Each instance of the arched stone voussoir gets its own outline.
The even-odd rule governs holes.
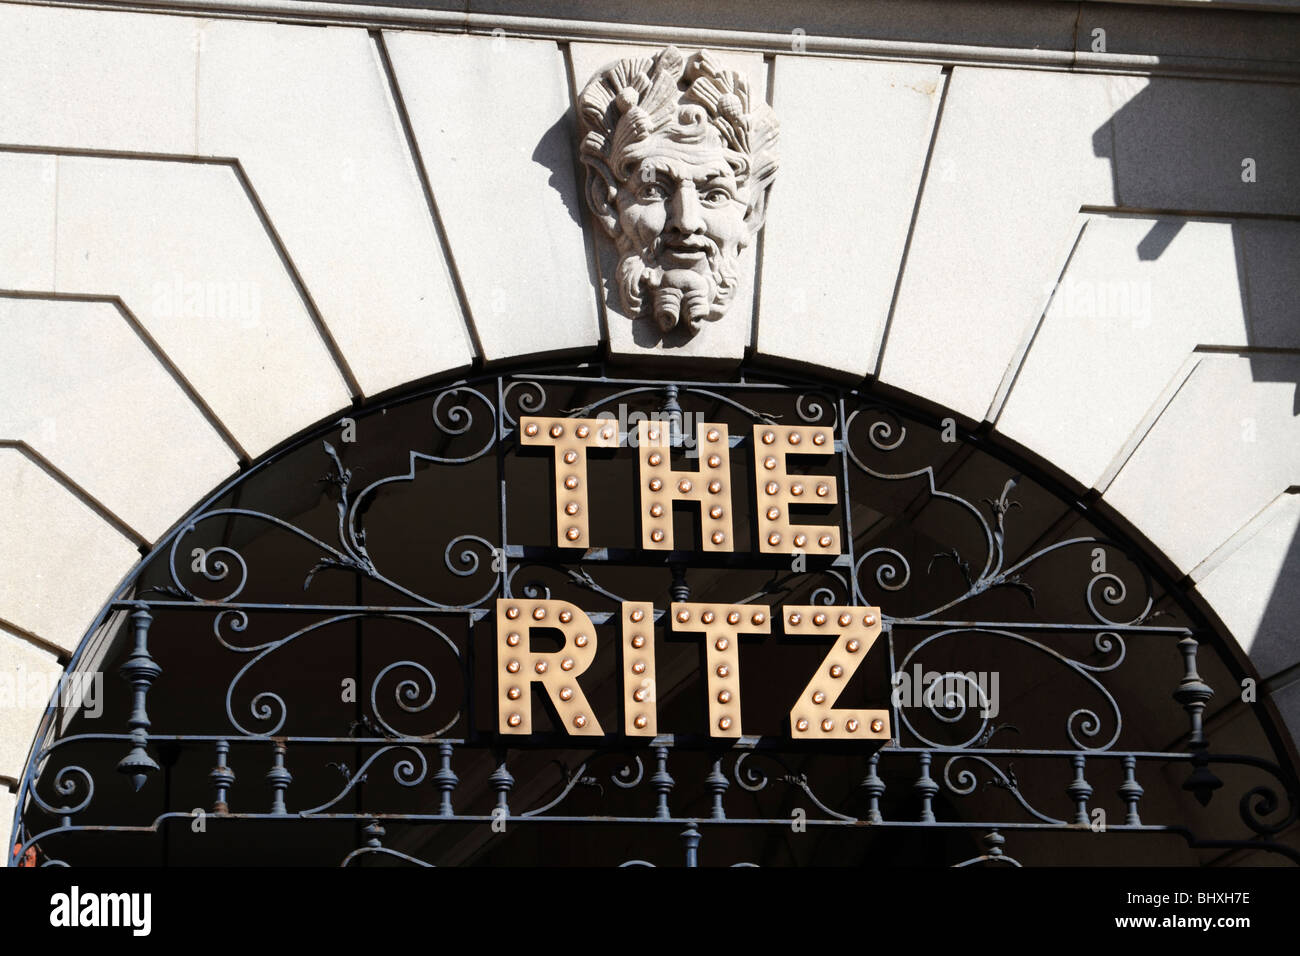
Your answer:
[[[1297,413],[1296,397],[1300,373],[1300,354],[1243,351],[1200,353],[1194,370],[1105,491],[1104,499],[1122,513],[1136,517],[1143,532],[1183,571],[1188,573],[1240,530],[1300,477],[1300,417]]]
[[[16,792],[12,791],[2,783],[0,783],[0,821],[7,828],[15,813],[17,797]]]
[[[49,651],[34,645],[22,636],[0,625],[0,778],[20,779],[31,744],[51,696],[57,691],[64,670],[57,657]],[[0,781],[0,826],[7,827],[14,808],[14,796]]]
[[[1194,212],[1210,216],[1295,216],[1300,209],[1292,185],[1297,177],[1296,86],[1114,75],[957,67],[952,71],[881,361],[881,380],[917,392],[932,387],[943,404],[974,418],[986,415],[1046,305],[1077,236],[1081,209]],[[1254,173],[1265,165],[1276,172],[1268,182]]]
[[[20,147],[187,159],[226,159],[239,163],[281,243],[346,361],[360,394],[380,393],[413,377],[456,370],[471,363],[473,350],[377,45],[365,29],[54,7],[0,3],[0,142]],[[23,259],[53,268],[40,258],[49,246],[38,240],[21,249]],[[11,218],[0,195],[0,223]],[[22,288],[48,288],[53,283],[32,281]],[[43,181],[53,190],[52,168]]]
[[[756,308],[756,354],[860,377],[874,373],[944,82],[939,65],[839,60],[792,54],[776,57],[772,81],[772,102],[781,123],[781,165],[762,236],[761,297]]]
[[[197,498],[239,466],[237,452],[207,417],[162,355],[157,355],[122,304],[115,301],[0,295],[0,332],[6,344],[0,355],[0,439],[24,442],[132,530],[140,543],[157,540]]]
[[[108,596],[140,558],[136,546],[75,493],[18,447],[0,447],[0,486],[6,490],[6,506],[0,510],[0,619],[69,653],[76,648]]]
[[[236,169],[226,162],[198,163],[81,156],[59,156],[55,267],[55,293],[118,298],[251,458],[351,400],[343,375],[274,240],[266,228]],[[6,263],[0,260],[0,288],[20,288]],[[20,200],[38,205],[48,198],[36,192]]]
[[[1294,676],[1286,677],[1300,662],[1300,641],[1296,634],[1295,622],[1300,613],[1300,486],[1280,495],[1238,533],[1191,572],[1199,593],[1209,602],[1252,659],[1264,680],[1282,677],[1286,686],[1294,681]],[[1261,587],[1261,582],[1271,582],[1271,586]]]
[[[563,55],[555,42],[484,36],[384,32],[383,41],[449,249],[449,259],[459,280],[479,356],[486,364],[517,359],[526,355],[565,355],[589,348],[601,338],[589,253],[583,231],[586,217],[576,188],[572,113]]]
[[[687,43],[638,44],[578,42],[569,45],[569,68],[579,126],[572,142],[579,153],[578,205],[594,246],[598,295],[611,357],[624,362],[643,361],[650,367],[667,368],[678,358],[709,366],[736,367],[752,348],[758,286],[762,215],[745,223],[740,247],[720,254],[721,235],[705,230],[714,247],[713,264],[734,254],[729,268],[736,282],[728,305],[718,307],[719,293],[701,274],[694,288],[684,292],[666,276],[656,292],[639,280],[627,281],[625,270],[639,261],[651,274],[671,267],[655,253],[647,260],[647,237],[620,211],[646,185],[646,178],[667,153],[656,150],[625,169],[613,156],[637,109],[650,108],[656,112],[643,122],[664,132],[687,111],[701,108],[701,101],[684,94],[661,98],[649,92],[651,85],[675,84],[679,91],[716,70],[726,76],[720,83],[706,78],[704,87],[718,93],[736,86],[731,95],[747,102],[751,111],[746,120],[756,148],[766,140],[767,131],[778,131],[777,157],[779,166],[779,118],[771,124],[769,71],[760,53],[706,49]],[[626,90],[646,88],[645,100],[628,110],[632,97]],[[655,313],[667,308],[675,324],[662,327]],[[662,210],[670,220],[681,210],[668,199]],[[743,185],[736,192],[750,200],[766,193],[766,186],[751,195]],[[679,305],[665,306],[662,295],[675,295]],[[697,317],[690,323],[675,318],[695,311]],[[613,111],[599,109],[608,98],[613,98]],[[628,141],[653,142],[659,133]],[[611,205],[608,201],[610,188],[619,196]],[[662,228],[654,243],[673,230]],[[611,84],[631,84],[622,91]],[[690,268],[679,271],[678,276],[690,275]]]
[[[999,431],[1034,447],[1085,486],[1105,489],[1132,443],[1139,440],[1183,382],[1197,346],[1300,348],[1300,329],[1279,319],[1266,297],[1248,294],[1248,286],[1271,290],[1278,300],[1294,297],[1300,285],[1280,264],[1281,256],[1247,255],[1263,243],[1242,242],[1266,225],[1268,240],[1284,250],[1300,249],[1300,230],[1295,223],[1161,215],[1108,214],[1089,216],[1023,359],[1009,376],[1006,399],[992,415]]]

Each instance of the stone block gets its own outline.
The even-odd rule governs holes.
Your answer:
[[[1248,528],[1249,537],[1221,558],[1214,555],[1192,572],[1199,592],[1204,596],[1249,655],[1264,680],[1300,662],[1300,639],[1294,623],[1300,618],[1300,494],[1281,494]]]
[[[879,377],[883,382],[927,398],[977,421],[985,416],[1032,323],[1038,321],[1076,235],[1079,209],[1084,202],[1107,204],[1111,199],[1110,164],[1093,154],[1092,135],[1111,116],[1112,104],[1136,93],[1144,79],[957,67],[952,72],[897,300],[884,345]]]
[[[937,66],[792,56],[777,56],[773,83],[774,105],[782,125],[781,164],[763,237],[762,296],[758,309],[758,354],[842,372],[859,378],[874,371],[879,341],[887,318],[943,80]]]
[[[1149,416],[1160,412],[1155,404],[1197,345],[1247,346],[1252,343],[1239,281],[1235,223],[1170,217],[1120,216],[1091,216],[1020,368],[997,423],[998,430],[1049,459],[1085,486],[1100,486],[1108,466]]]
[[[6,288],[48,290],[54,288],[55,230],[55,206],[57,158],[51,155],[0,153],[0,268]]]
[[[574,172],[576,164],[571,104],[561,51],[554,42],[501,37],[391,32],[385,38],[418,145],[439,208],[485,360],[491,362],[522,356],[593,350],[599,343],[598,320]]]
[[[48,704],[51,692],[56,691],[63,669],[53,655],[0,628],[0,776],[20,779],[37,729]],[[12,816],[15,796],[0,784],[0,829],[7,829]]]
[[[450,275],[374,41],[364,29],[314,27],[220,19],[205,25],[199,82],[199,152],[238,158],[364,394],[374,394],[433,374],[467,367],[473,350]]]
[[[130,541],[102,519],[92,509],[17,448],[0,448],[0,487],[6,488],[6,506],[0,514],[0,619],[72,653],[94,618],[128,571],[137,563],[140,554]]]
[[[6,3],[0,7],[0,142],[54,147],[191,154],[195,149],[196,102],[195,81],[204,21],[189,18]]]
[[[112,302],[0,298],[0,335],[6,346],[0,353],[0,439],[22,440],[145,539],[152,542],[238,466],[236,456]]]
[[[1190,571],[1297,480],[1300,470],[1300,418],[1296,404],[1297,384],[1300,380],[1300,356],[1282,353],[1212,354],[1201,355],[1199,364],[1105,492],[1105,500],[1129,518],[1183,571]]]
[[[280,255],[231,166],[222,164],[60,157],[57,291],[119,297],[252,457],[351,402],[345,382]]]

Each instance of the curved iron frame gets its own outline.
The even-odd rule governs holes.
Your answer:
[[[433,673],[414,660],[393,661],[371,682],[372,736],[324,737],[277,736],[287,716],[284,700],[270,690],[252,697],[250,719],[273,724],[258,731],[243,726],[231,706],[236,685],[254,664],[284,645],[329,624],[366,617],[398,620],[433,633],[459,658],[459,649],[435,623],[441,617],[461,618],[470,627],[490,617],[490,599],[515,594],[515,573],[526,564],[573,562],[572,549],[511,545],[505,536],[505,491],[501,493],[500,542],[467,533],[448,542],[443,560],[450,573],[469,578],[482,570],[475,548],[500,549],[507,559],[480,598],[461,604],[441,603],[388,579],[371,559],[358,518],[360,505],[386,484],[414,479],[418,462],[455,466],[513,447],[518,416],[542,410],[548,382],[577,382],[614,390],[590,405],[563,413],[587,417],[603,406],[634,395],[662,395],[665,413],[681,415],[680,396],[690,393],[729,405],[759,423],[774,420],[732,396],[793,387],[775,377],[722,383],[609,377],[600,367],[581,366],[575,371],[480,376],[376,403],[360,413],[431,397],[434,421],[444,436],[466,435],[475,420],[471,404],[481,403],[493,414],[493,438],[468,456],[449,458],[410,451],[408,472],[380,478],[354,494],[351,473],[324,436],[337,427],[336,419],[273,451],[223,485],[167,533],[127,577],[92,625],[68,667],[73,672],[110,613],[127,611],[135,631],[135,649],[120,669],[133,686],[135,706],[126,733],[80,734],[56,739],[58,696],[48,706],[21,781],[13,832],[21,835],[10,866],[43,837],[79,831],[156,832],[169,819],[190,818],[190,812],[165,812],[146,826],[80,825],[73,820],[94,798],[94,779],[83,767],[68,764],[49,777],[60,805],[41,796],[36,785],[57,750],[80,741],[118,741],[129,750],[117,768],[142,783],[157,768],[148,748],[166,741],[214,747],[213,812],[228,820],[295,819],[353,820],[365,824],[366,841],[341,862],[378,854],[414,864],[431,864],[383,845],[384,823],[593,822],[685,827],[681,834],[687,866],[696,864],[702,826],[789,826],[789,819],[729,818],[722,800],[729,787],[760,791],[775,779],[802,792],[821,815],[806,820],[808,827],[946,828],[981,832],[987,852],[953,865],[1020,864],[1002,851],[1007,831],[1090,828],[1088,767],[1117,762],[1125,780],[1117,792],[1127,812],[1109,831],[1177,833],[1192,847],[1264,849],[1300,863],[1300,852],[1270,839],[1298,820],[1296,772],[1253,755],[1211,753],[1202,716],[1212,692],[1196,671],[1197,648],[1208,638],[1233,669],[1252,677],[1238,649],[1207,623],[1171,628],[1149,623],[1153,578],[1199,623],[1205,615],[1161,570],[1161,561],[1128,543],[1110,518],[1062,491],[1063,484],[1018,460],[1013,464],[1107,534],[1060,540],[1007,567],[1002,543],[1016,479],[1008,480],[997,498],[987,498],[991,520],[973,503],[937,487],[933,465],[895,475],[873,470],[855,450],[849,434],[857,416],[869,411],[880,415],[867,429],[868,443],[885,453],[903,444],[908,420],[931,424],[938,418],[853,389],[799,382],[795,408],[802,421],[832,427],[842,456],[846,554],[819,570],[839,584],[845,603],[870,604],[867,594],[904,589],[913,573],[905,555],[890,547],[856,553],[849,504],[849,467],[884,481],[926,477],[930,494],[960,507],[982,526],[988,557],[974,576],[954,551],[969,587],[965,593],[919,615],[885,620],[892,671],[902,670],[921,647],[952,634],[974,632],[1014,641],[1047,655],[1089,682],[1113,710],[1114,732],[1095,744],[1105,721],[1093,709],[1077,708],[1067,720],[1068,749],[1034,750],[989,747],[996,728],[985,717],[971,737],[955,747],[928,739],[894,706],[895,738],[884,748],[862,752],[868,812],[858,817],[826,805],[804,776],[784,768],[776,751],[789,741],[743,737],[732,747],[669,734],[656,738],[635,754],[633,741],[601,741],[551,801],[525,810],[510,807],[513,778],[504,739],[491,744],[498,765],[490,780],[498,802],[492,815],[456,813],[453,758],[461,747],[485,747],[484,739],[445,737],[458,720],[425,737],[404,736],[382,716],[376,694],[380,679],[401,668],[416,672],[397,683],[396,704],[409,714],[428,708],[438,691]],[[237,570],[238,583],[220,599],[200,599],[184,582],[175,562],[185,537],[206,519],[234,515],[265,521],[311,542],[323,555],[306,576],[339,569],[385,583],[410,603],[389,607],[240,603],[248,569],[236,549],[208,548],[200,573],[210,583],[225,581]],[[160,670],[147,649],[152,609],[214,612],[213,635],[228,651],[254,655],[227,686],[226,711],[234,732],[210,735],[151,734],[146,697]],[[1086,584],[1085,599],[1093,620],[1058,624],[945,620],[940,615],[992,587],[1032,590],[1022,572],[1048,552],[1082,544],[1114,547],[1135,561],[1148,596],[1144,610],[1130,620],[1111,620],[1103,609],[1123,603],[1129,588],[1116,573],[1098,573]],[[1129,639],[1148,634],[1176,639],[1185,665],[1170,694],[1188,714],[1187,751],[1149,752],[1113,749],[1123,724],[1119,705],[1097,676],[1121,666]],[[339,489],[337,547],[263,511],[212,506],[242,482],[312,441],[320,441],[335,470],[326,478]],[[1205,801],[1221,784],[1210,769],[1214,765],[1250,766],[1273,778],[1239,797],[1239,814],[1253,838],[1205,839],[1181,822],[1143,823],[1138,767],[1151,763],[1188,765],[1186,788]],[[377,747],[332,799],[308,809],[288,811],[286,752],[325,743]],[[611,785],[653,790],[655,811],[645,816],[593,818],[552,813],[577,786],[602,786],[587,770],[594,760],[627,754]],[[391,775],[404,788],[430,783],[441,793],[437,813],[329,813],[383,758],[400,754]],[[710,750],[713,768],[703,784],[714,797],[708,818],[674,816],[669,798],[676,784],[668,768],[673,750],[682,746]],[[1067,765],[1074,774],[1064,788],[1076,810],[1069,819],[1050,816],[1027,802],[1006,759]],[[235,777],[227,762],[232,748],[263,748],[270,757],[271,808],[264,812],[231,811],[225,797]],[[932,805],[936,794],[969,795],[981,784],[1007,790],[1028,820],[936,820]],[[307,610],[330,616],[276,640],[248,647],[226,641],[247,626],[249,614]],[[885,819],[880,761],[914,765],[912,792],[921,802],[917,820]],[[1092,632],[1094,649],[1115,659],[1101,665],[1084,663],[1022,633],[1045,629]],[[586,565],[644,561],[644,554],[603,549],[586,552],[571,582],[620,601],[593,578]],[[139,574],[159,558],[167,559],[172,581],[158,598],[130,595]],[[928,633],[895,668],[892,637],[894,629]],[[58,823],[34,834],[21,825],[27,801]],[[1015,456],[974,432],[959,429],[960,438],[1004,461]],[[1262,722],[1276,752],[1289,753],[1268,709]],[[814,591],[813,603],[836,604],[833,585]],[[772,759],[785,772],[771,775],[754,766],[755,759]],[[871,584],[863,587],[862,567],[878,558]],[[653,563],[680,564],[687,557],[674,551]],[[524,596],[544,596],[529,583]],[[755,554],[735,558],[754,567]],[[657,768],[647,775],[643,756]],[[847,401],[865,403],[850,413]],[[590,614],[601,625],[609,614]],[[902,746],[904,732],[917,745]]]

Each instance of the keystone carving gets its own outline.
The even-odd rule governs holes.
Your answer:
[[[742,282],[740,257],[762,226],[777,165],[778,124],[772,109],[752,92],[746,76],[721,68],[711,53],[703,50],[687,58],[671,45],[655,55],[620,60],[595,73],[579,97],[580,158],[586,169],[585,198],[599,225],[615,245],[619,258],[615,279],[625,314],[635,320],[652,319],[664,334],[678,328],[689,337],[697,333],[701,321],[718,321],[735,298]]]

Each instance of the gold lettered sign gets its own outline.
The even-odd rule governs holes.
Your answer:
[[[796,740],[885,741],[893,735],[889,710],[841,705],[841,697],[883,630],[880,608],[869,606],[768,605],[678,601],[661,611],[647,601],[623,601],[610,621],[617,625],[622,734],[649,739],[659,735],[656,636],[697,637],[703,644],[709,737],[732,740],[744,736],[741,693],[766,693],[763,687],[746,687],[741,670],[740,642],[784,638],[828,645],[826,653],[788,709],[788,734]],[[496,601],[498,728],[506,736],[533,734],[533,687],[539,685],[566,735],[603,736],[606,732],[581,684],[597,655],[597,631],[587,613],[568,601],[501,597]],[[660,553],[681,548],[672,533],[672,506],[683,501],[699,509],[702,552],[731,552],[735,549],[730,437],[723,423],[696,423],[697,469],[676,469],[670,464],[671,428],[667,422],[640,421],[637,430],[637,506],[643,550]],[[756,425],[752,438],[756,534],[760,553],[831,556],[840,554],[840,528],[793,520],[791,506],[837,503],[838,491],[834,477],[790,474],[788,455],[832,456],[837,453],[830,429],[812,426]],[[556,540],[560,547],[589,548],[603,545],[588,518],[587,451],[592,448],[618,448],[621,437],[617,424],[608,418],[521,417],[521,444],[552,448]],[[531,635],[542,628],[560,634],[560,649],[534,652]]]

